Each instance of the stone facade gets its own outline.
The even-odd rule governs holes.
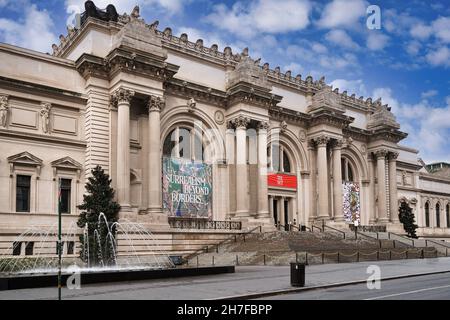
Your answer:
[[[400,200],[413,205],[421,235],[450,235],[449,223],[445,211],[450,199],[450,179],[429,174],[419,162],[416,151],[398,145],[406,137],[387,105],[330,88],[323,79],[315,80],[311,77],[292,76],[290,71],[282,73],[279,67],[273,69],[250,56],[247,48],[237,55],[228,47],[220,52],[216,44],[206,48],[201,39],[191,43],[186,35],[174,36],[170,28],[160,31],[157,22],[147,25],[136,13],[119,16],[118,21],[104,21],[88,17],[79,30],[71,29],[60,45],[53,45],[53,55],[39,53],[5,44],[0,45],[0,233],[19,233],[34,225],[52,224],[56,220],[58,178],[71,180],[71,211],[63,217],[64,225],[75,223],[84,190],[84,184],[92,168],[100,164],[111,176],[121,210],[121,217],[146,224],[152,231],[171,232],[163,206],[161,184],[163,145],[167,136],[177,127],[192,130],[199,124],[202,140],[212,151],[202,159],[213,166],[213,221],[238,220],[248,227],[262,225],[270,229],[277,223],[310,225],[318,221],[345,228],[342,183],[349,180],[359,186],[361,225],[385,225],[389,230],[402,231],[397,212]],[[17,212],[17,175],[31,176],[29,212]],[[294,185],[274,184],[268,177],[295,181]],[[438,202],[441,218],[437,228],[434,210]],[[430,220],[427,227],[424,207],[429,202]]]

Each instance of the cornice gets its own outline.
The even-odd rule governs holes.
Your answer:
[[[0,137],[5,137],[19,139],[29,141],[35,141],[45,143],[50,143],[60,145],[65,147],[69,146],[70,147],[86,148],[87,145],[86,142],[82,141],[73,140],[59,137],[55,137],[47,136],[36,134],[25,132],[16,132],[9,130],[4,130],[0,129]]]
[[[311,114],[311,117],[310,126],[315,126],[321,124],[325,124],[329,125],[343,129],[348,127],[350,123],[354,122],[354,118],[352,117],[337,113],[331,112],[324,110],[320,110],[322,111],[315,112]]]
[[[194,83],[174,78],[171,78],[164,82],[164,87],[166,94],[170,94],[178,96],[183,98],[190,97],[194,98],[196,101],[200,101],[208,103],[224,108],[226,108],[227,104],[227,92],[219,90],[208,87]]]
[[[20,91],[26,93],[30,94],[30,91],[34,91],[40,94],[46,95],[50,95],[58,97],[64,96],[64,98],[68,98],[76,100],[79,100],[79,102],[86,103],[87,99],[83,94],[76,92],[57,88],[39,84],[10,78],[6,77],[0,76],[0,87],[8,88],[14,90]]]
[[[277,120],[282,121],[287,121],[295,123],[305,128],[309,127],[311,116],[308,114],[277,106],[274,106],[269,109],[269,116]]]
[[[282,98],[281,96],[270,93],[270,90],[266,90],[250,84],[244,82],[240,82],[227,90],[228,102],[228,106],[230,106],[239,103],[244,103],[258,106],[263,107],[269,109],[274,106],[281,102]]]

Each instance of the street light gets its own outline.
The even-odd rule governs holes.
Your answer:
[[[355,236],[355,242],[357,239],[357,229],[359,224],[358,220],[354,220],[353,224],[354,222]]]

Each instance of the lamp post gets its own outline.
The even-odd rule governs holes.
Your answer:
[[[355,233],[355,242],[357,239],[357,231],[359,223],[357,219],[353,221],[354,225]]]

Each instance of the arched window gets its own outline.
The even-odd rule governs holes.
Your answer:
[[[426,227],[430,227],[430,219],[429,208],[429,204],[427,201],[425,204],[425,223]]]
[[[268,168],[274,172],[278,172],[291,173],[292,168],[290,158],[284,147],[274,143],[268,148]]]
[[[353,182],[354,181],[354,177],[353,170],[352,166],[347,158],[341,158],[341,166],[342,180],[345,181]]]
[[[197,131],[191,128],[178,126],[171,131],[166,137],[164,141],[163,148],[163,156],[168,157],[182,158],[194,160],[203,161],[204,159],[204,147],[202,142],[202,138],[201,134],[194,132]]]
[[[440,227],[440,205],[438,202],[436,205],[436,227]]]
[[[446,222],[447,228],[450,228],[450,204],[447,204],[446,207]]]

